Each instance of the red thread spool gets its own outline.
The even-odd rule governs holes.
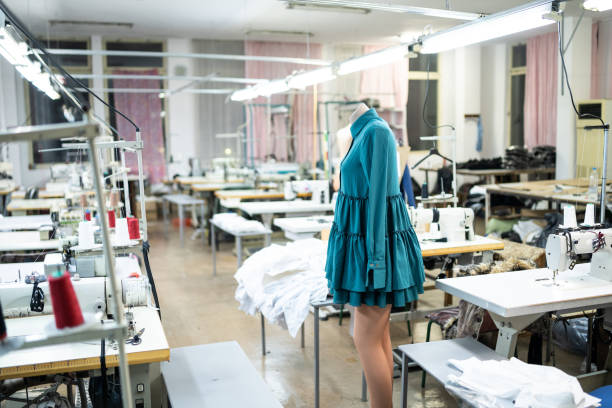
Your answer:
[[[127,222],[128,222],[128,226],[129,238],[132,240],[138,239],[140,238],[139,225],[139,220],[136,218],[132,217],[128,217]]]
[[[57,329],[62,329],[68,327],[75,327],[83,324],[84,320],[76,294],[72,285],[69,272],[65,272],[64,274],[58,277],[51,276],[48,281],[54,315]]]
[[[91,221],[91,212],[88,210],[87,209],[84,215],[86,221]]]
[[[116,222],[116,216],[114,210],[108,210],[108,217],[109,227],[111,228],[115,228]]]

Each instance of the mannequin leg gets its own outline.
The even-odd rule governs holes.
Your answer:
[[[365,374],[370,394],[371,408],[392,408],[392,358],[390,350],[389,323],[390,305],[385,308],[363,305],[355,308],[354,340]],[[389,362],[389,355],[391,359],[391,370]],[[385,351],[389,347],[389,354]]]

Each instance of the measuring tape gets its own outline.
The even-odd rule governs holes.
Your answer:
[[[100,361],[99,356],[79,359],[37,364],[0,368],[0,379],[16,378],[55,373],[82,371],[100,368]],[[119,364],[119,359],[117,355],[106,355],[106,362],[107,366],[114,366]]]

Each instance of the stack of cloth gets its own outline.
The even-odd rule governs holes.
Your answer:
[[[500,361],[488,360],[482,361],[474,357],[464,360],[449,360],[448,364],[460,371],[460,375],[449,375],[445,385],[447,390],[461,399],[469,402],[470,406],[488,408],[592,408],[599,407],[601,400],[584,392],[576,378],[568,375],[555,367],[527,364],[515,358]]]
[[[212,220],[222,229],[229,232],[238,234],[253,233],[253,234],[260,233],[264,234],[268,232],[265,227],[260,221],[248,220],[234,213],[219,213],[214,216]]]
[[[531,167],[537,167],[548,168],[555,167],[556,163],[556,148],[553,146],[535,146],[530,153],[531,161]]]
[[[235,294],[235,298],[240,304],[239,308],[249,314],[254,315],[259,312],[263,314],[267,320],[288,330],[294,338],[308,315],[311,303],[325,300],[328,294],[327,280],[324,272],[327,250],[327,243],[317,239],[303,239],[283,245],[274,244],[259,251],[247,259],[234,276],[238,284]]]
[[[502,167],[503,161],[501,157],[498,157],[490,159],[471,159],[465,162],[459,163],[457,165],[457,169],[482,170],[482,169],[486,170],[491,169],[501,169]]]
[[[530,167],[530,159],[528,151],[524,147],[518,146],[511,146],[506,149],[505,154],[503,161],[503,168],[510,169],[522,169]]]

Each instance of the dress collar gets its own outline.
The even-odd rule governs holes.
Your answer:
[[[378,119],[379,117],[376,112],[374,108],[371,108],[360,116],[351,126],[350,129],[353,138],[354,140],[368,122],[373,119]]]

